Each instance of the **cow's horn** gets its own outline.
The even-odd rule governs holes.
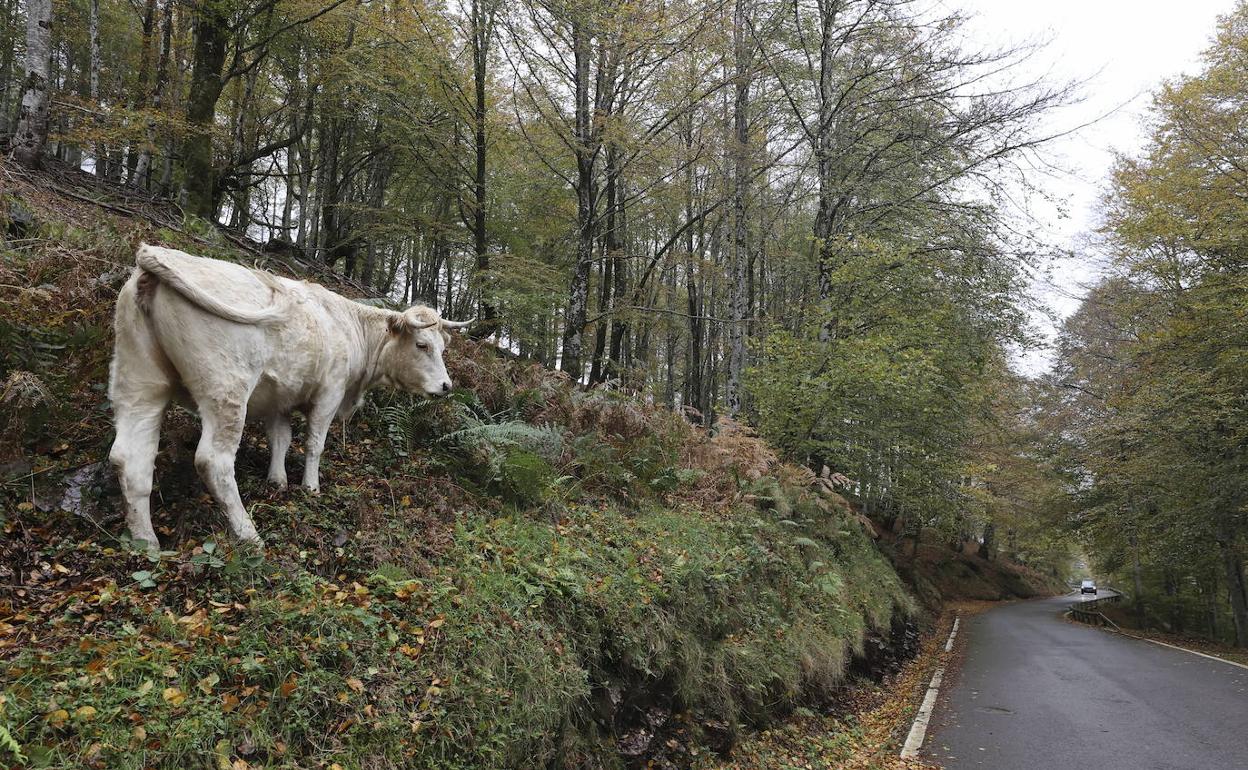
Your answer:
[[[467,327],[475,323],[476,319],[469,319],[471,320],[459,321],[442,320],[441,323],[443,327],[454,329]]]
[[[422,323],[413,323],[409,325],[412,330],[421,330],[433,327],[438,325],[440,321],[433,321]]]

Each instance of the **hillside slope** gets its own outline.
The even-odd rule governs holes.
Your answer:
[[[106,451],[112,437],[105,394],[112,302],[141,239],[248,263],[262,258],[212,231],[183,226],[170,212],[72,175],[29,177],[5,165],[6,210],[19,214],[0,261],[0,527],[0,580],[8,587],[0,600],[0,752],[20,752],[35,767],[400,767],[461,768],[683,766],[700,746],[728,752],[741,727],[764,724],[831,695],[870,635],[886,640],[915,608],[900,581],[845,506],[809,490],[809,473],[780,463],[765,444],[730,423],[707,437],[673,414],[607,391],[580,391],[563,377],[460,339],[447,356],[457,392],[439,403],[378,392],[348,427],[334,431],[322,468],[323,494],[272,490],[263,483],[266,454],[259,431],[248,432],[238,458],[239,485],[268,546],[263,555],[233,548],[192,467],[197,418],[176,408],[166,418],[154,496],[155,524],[166,550],[157,561],[129,549]]]

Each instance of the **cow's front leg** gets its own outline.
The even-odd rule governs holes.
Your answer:
[[[266,429],[271,456],[268,474],[268,481],[280,488],[285,488],[287,484],[287,477],[285,461],[291,443],[292,431],[289,416],[278,413],[266,418]]]
[[[303,483],[306,489],[315,492],[319,491],[319,464],[329,429],[332,424],[336,409],[328,406],[326,402],[321,402],[314,406],[308,415],[307,426],[308,431],[305,443],[305,470]],[[330,399],[330,402],[336,404],[337,400]]]
[[[207,404],[199,404],[203,430],[195,457],[195,465],[204,483],[225,511],[233,534],[240,540],[260,543],[260,538],[252,520],[242,503],[234,473],[235,457],[242,435],[245,417],[244,401],[234,404],[220,400]]]

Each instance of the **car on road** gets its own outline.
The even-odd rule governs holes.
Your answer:
[[[1081,594],[1085,594],[1090,593],[1096,596],[1097,592],[1097,588],[1095,582],[1089,579],[1082,580],[1080,590]]]

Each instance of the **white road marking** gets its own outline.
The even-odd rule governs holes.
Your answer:
[[[945,667],[941,666],[935,670],[924,698],[900,753],[901,758],[916,758],[923,744],[942,681]],[[960,623],[960,617],[956,617],[952,629],[944,647],[945,652],[951,651]]]
[[[952,651],[954,640],[958,631],[960,621],[960,617],[956,617],[950,635],[947,640],[944,648],[946,652]]]
[[[1153,643],[1162,646],[1199,656],[1248,670],[1248,665],[1243,664],[1216,656],[1200,652],[1183,647],[1152,639],[1122,632],[1124,636]]]
[[[1148,642],[1172,649],[1181,651],[1248,670],[1248,665],[1176,645],[1129,633],[1119,628],[1115,623],[1113,632],[1131,638]],[[1114,595],[1122,595],[1121,592],[1114,591]]]

